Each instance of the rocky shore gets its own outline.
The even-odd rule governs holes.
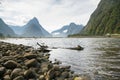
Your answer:
[[[0,42],[0,80],[85,80],[83,79],[77,75],[75,75],[73,71],[70,70],[70,66],[60,66],[60,65],[56,63],[52,63],[49,59],[50,54],[44,54],[40,52],[38,51],[40,50],[35,50],[33,47],[29,46],[25,46],[21,44],[19,45],[18,45],[4,42]]]

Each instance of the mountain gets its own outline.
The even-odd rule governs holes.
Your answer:
[[[0,18],[0,36],[11,37],[15,37],[16,35],[12,29]]]
[[[75,23],[71,23],[68,25],[64,26],[61,28],[52,32],[51,34],[55,37],[67,37],[69,35],[77,34],[78,33],[83,29],[83,25],[76,25]]]
[[[21,35],[25,27],[23,26],[17,26],[9,25],[10,28],[13,29],[13,30],[16,34]]]
[[[108,33],[112,34],[119,33],[120,35],[120,0],[101,0],[97,8],[93,13],[91,16],[89,21],[86,26],[83,30],[82,33],[90,35],[104,35]]]
[[[34,18],[29,21],[25,26],[24,24],[24,28],[21,35],[23,37],[51,37],[50,33],[47,32],[39,23],[37,19],[37,18],[34,17]]]

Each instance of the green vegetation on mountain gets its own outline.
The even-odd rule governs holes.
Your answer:
[[[113,34],[117,33],[120,34],[120,0],[101,0],[97,8],[91,16],[89,21],[86,26],[81,33],[83,34],[90,35],[104,35],[108,33]]]

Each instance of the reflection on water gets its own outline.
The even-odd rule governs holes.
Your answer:
[[[118,38],[48,38],[34,39],[30,38],[32,39],[7,39],[2,41],[4,41],[19,44],[29,45],[34,47],[36,48],[38,47],[36,43],[39,42],[39,43],[43,43],[43,42],[49,46],[50,47],[60,47],[57,49],[52,49],[51,53],[50,51],[51,57],[50,55],[50,60],[54,61],[54,59],[58,59],[58,60],[62,61],[63,65],[71,65],[72,67],[71,69],[75,71],[76,73],[80,73],[82,75],[86,75],[92,79],[90,80],[119,80],[120,78],[120,39]],[[70,47],[74,47],[79,44],[84,47],[84,50],[80,51],[71,50],[65,49],[61,49],[61,47],[64,48]]]

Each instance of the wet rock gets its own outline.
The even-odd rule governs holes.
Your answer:
[[[40,75],[39,78],[39,80],[46,80],[44,75]]]
[[[59,78],[56,78],[56,80],[65,80],[65,79],[61,77],[57,77]]]
[[[60,69],[59,65],[54,65],[52,69],[55,71],[59,71]]]
[[[63,71],[68,71],[69,73],[71,66],[61,66],[60,69],[63,73]]]
[[[54,78],[60,75],[60,73],[58,72],[60,69],[58,65],[54,65],[56,66],[52,66],[54,67],[48,71],[46,76],[46,80],[56,79]]]
[[[37,67],[38,63],[36,59],[32,59],[27,61],[26,60],[25,65],[30,68],[31,67]]]
[[[36,79],[36,73],[34,71],[30,70],[26,70],[24,73],[25,80],[26,79]]]
[[[12,80],[25,80],[23,76],[17,76],[17,77]]]
[[[64,69],[70,69],[72,67],[70,66],[62,66],[61,69],[63,68]]]
[[[6,71],[6,68],[4,67],[0,67],[0,77],[3,76]]]
[[[6,63],[5,62],[10,60],[14,60],[14,57],[12,56],[4,56],[1,58],[2,62]]]
[[[75,77],[74,80],[86,80],[80,77]]]
[[[55,61],[54,64],[58,64],[58,65],[62,63],[62,62],[56,59],[53,61]]]
[[[55,77],[59,77],[61,74],[61,72],[59,71],[55,71],[54,73]]]
[[[10,76],[9,75],[5,75],[3,78],[3,80],[11,80]]]
[[[37,57],[37,55],[30,53],[26,53],[25,52],[24,57],[28,59],[32,59]]]
[[[69,78],[69,72],[65,72],[67,71],[63,72],[62,71],[61,77],[64,78]]]
[[[12,72],[10,76],[12,79],[16,78],[16,77],[21,75],[22,69],[18,68],[15,68]]]
[[[46,77],[45,76],[46,80],[51,80],[55,78],[55,71],[52,69],[48,71]]]
[[[10,60],[6,62],[5,61],[4,66],[8,69],[13,69],[17,67],[18,63],[12,60]]]
[[[48,69],[49,63],[47,62],[43,62],[41,65],[41,71],[44,72],[48,71]]]
[[[9,55],[11,52],[11,50],[7,50],[6,54],[5,52],[3,56],[9,56]]]
[[[11,69],[7,69],[5,74],[8,75],[10,75],[12,71]]]

